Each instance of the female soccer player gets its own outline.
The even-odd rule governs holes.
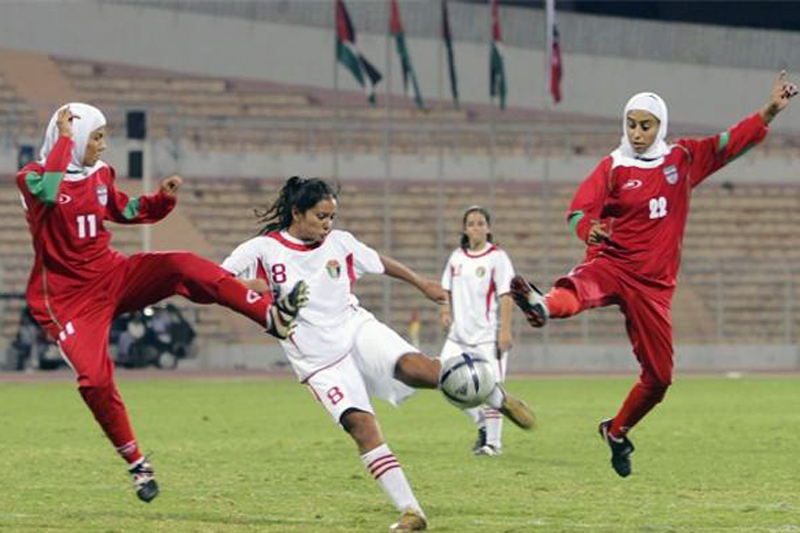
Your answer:
[[[402,264],[378,253],[347,232],[332,229],[337,209],[337,197],[332,187],[323,180],[292,177],[286,182],[274,204],[265,211],[261,220],[265,224],[260,235],[239,245],[224,262],[222,267],[256,287],[259,279],[261,292],[279,296],[301,279],[308,284],[309,302],[297,315],[297,327],[282,346],[296,374],[334,419],[354,440],[366,468],[384,490],[401,515],[392,530],[422,530],[426,528],[426,519],[397,460],[383,439],[369,396],[374,394],[396,405],[410,395],[414,388],[437,388],[440,363],[424,355],[359,305],[351,290],[358,278],[367,273],[385,274],[413,285],[434,302],[444,303],[446,294],[438,283],[423,278]],[[526,405],[496,386],[486,402],[525,429],[532,425],[532,415]]]
[[[442,307],[441,318],[443,327],[450,329],[440,355],[441,362],[465,352],[479,354],[489,361],[496,361],[496,374],[499,382],[504,382],[508,352],[512,344],[511,329],[511,317],[512,299],[510,293],[510,282],[514,275],[513,267],[508,255],[494,244],[490,227],[490,214],[481,206],[471,206],[464,212],[462,223],[462,234],[460,247],[453,251],[443,272],[442,286],[448,293],[448,302]],[[498,456],[501,452],[502,417],[498,411],[489,407],[479,407],[465,410],[478,427],[478,436],[472,451],[477,455]]]
[[[631,473],[631,454],[635,449],[626,434],[662,399],[671,383],[673,360],[671,301],[679,268],[681,247],[692,190],[706,178],[763,140],[767,133],[769,124],[797,93],[797,87],[780,72],[764,109],[747,117],[727,131],[703,139],[680,139],[670,146],[666,142],[668,119],[666,104],[654,93],[638,93],[628,101],[623,114],[623,135],[620,146],[600,163],[579,188],[570,206],[567,218],[571,229],[588,247],[584,262],[556,282],[554,288],[544,296],[518,275],[512,282],[512,295],[532,326],[541,328],[549,318],[566,318],[595,307],[618,305],[625,316],[628,335],[641,369],[639,379],[616,415],[600,423],[598,431],[610,448],[612,468],[623,478]]]
[[[127,461],[138,497],[147,503],[159,494],[152,467],[141,452],[113,377],[113,363],[107,350],[110,323],[116,315],[144,307],[174,294],[179,294],[199,303],[217,302],[247,316],[277,336],[289,335],[295,310],[288,299],[284,303],[284,313],[215,264],[187,252],[145,253],[126,257],[109,247],[111,235],[104,225],[107,220],[125,224],[152,223],[164,218],[176,205],[176,193],[182,182],[181,176],[166,177],[156,194],[131,198],[115,188],[115,171],[99,158],[105,147],[105,117],[99,110],[86,104],[74,103],[62,107],[52,116],[46,131],[39,161],[28,164],[16,176],[33,242],[35,258],[27,290],[27,300],[34,317],[59,347],[63,356],[77,374],[80,394],[118,453]]]

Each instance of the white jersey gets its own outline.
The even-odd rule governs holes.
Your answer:
[[[309,302],[299,313],[295,332],[290,340],[280,341],[298,377],[303,380],[311,373],[334,362],[351,351],[358,328],[367,320],[373,318],[371,314],[360,309],[357,298],[352,293],[352,286],[364,273],[384,273],[384,266],[377,252],[359,241],[350,233],[334,229],[320,244],[308,245],[292,237],[286,232],[276,232],[253,238],[239,245],[223,263],[222,267],[240,278],[249,279],[261,278],[267,281],[275,299],[290,291],[298,281],[303,280],[308,284]]]
[[[452,324],[448,335],[449,339],[459,344],[472,345],[496,342],[498,323],[498,297],[510,292],[510,284],[514,274],[513,266],[506,252],[490,243],[485,250],[477,253],[459,248],[453,251],[445,268],[442,278],[442,287],[451,293],[452,311]]]

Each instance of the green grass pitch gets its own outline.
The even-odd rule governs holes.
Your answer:
[[[400,460],[429,518],[429,530],[444,532],[800,532],[800,376],[746,376],[742,379],[679,376],[666,399],[631,435],[637,447],[632,477],[620,480],[610,469],[607,449],[596,434],[597,421],[616,412],[634,377],[535,377],[510,379],[509,389],[528,399],[538,413],[539,428],[529,434],[505,424],[505,453],[499,458],[475,457],[469,452],[475,433],[468,420],[431,390],[419,393],[399,409],[375,402],[387,441]],[[306,389],[290,379],[187,379],[122,380],[120,385],[143,448],[152,454],[162,493],[151,505],[136,500],[124,468],[69,382],[0,383],[0,531],[324,532],[383,531],[398,515],[365,470],[348,436],[336,427]]]

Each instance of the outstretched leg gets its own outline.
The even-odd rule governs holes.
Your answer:
[[[119,302],[117,313],[123,313],[142,308],[176,294],[183,296],[194,302],[203,304],[218,303],[250,318],[261,326],[266,327],[266,312],[271,302],[271,295],[261,295],[249,289],[225,270],[213,262],[188,252],[159,252],[132,255],[125,264],[124,282],[119,290]]]

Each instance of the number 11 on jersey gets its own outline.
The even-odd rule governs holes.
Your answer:
[[[97,233],[96,215],[94,213],[89,215],[80,215],[77,217],[78,237],[83,238],[89,237],[92,238],[96,237]]]

